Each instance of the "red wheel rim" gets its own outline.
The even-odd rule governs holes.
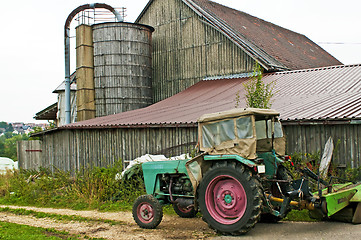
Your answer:
[[[207,187],[205,194],[205,203],[208,211],[214,220],[222,224],[232,224],[236,222],[241,219],[245,212],[247,204],[247,199],[245,191],[242,185],[238,180],[233,177],[226,175],[222,175],[216,177],[211,181]]]
[[[154,210],[151,204],[147,203],[148,202],[144,202],[140,204],[139,204],[137,208],[137,216],[140,221],[144,223],[149,223],[153,220],[154,216]]]

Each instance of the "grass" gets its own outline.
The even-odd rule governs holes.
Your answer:
[[[64,172],[59,171],[54,173],[44,170],[37,172],[24,171],[9,173],[5,175],[0,175],[0,204],[9,205],[46,207],[61,208],[68,208],[76,210],[83,210],[96,209],[100,211],[131,211],[134,200],[139,196],[145,194],[143,178],[140,170],[125,181],[115,181],[115,174],[121,171],[118,165],[108,168],[97,168],[85,170],[81,173],[79,172],[74,175]],[[46,217],[60,220],[77,221],[97,221],[106,222],[110,224],[122,224],[124,223],[107,220],[86,218],[78,216],[61,215],[44,213],[21,209],[0,208],[0,211],[10,212],[21,215],[31,215],[39,218]],[[291,211],[284,220],[295,221],[316,221],[309,218],[307,211]],[[171,205],[167,205],[163,207],[164,214],[171,215],[176,215]]]
[[[25,240],[23,239],[30,240],[65,240],[63,239],[71,240],[75,240],[82,239],[86,238],[95,240],[100,238],[90,238],[85,236],[79,237],[81,236],[70,235],[69,233],[62,231],[58,231],[54,229],[49,229],[29,226],[6,222],[0,222],[0,239],[13,240]]]
[[[91,167],[82,170],[74,174],[68,172],[56,171],[52,173],[44,168],[39,171],[21,171],[9,172],[4,175],[0,175],[0,204],[10,205],[47,207],[64,208],[68,208],[76,210],[91,209],[98,209],[102,211],[130,210],[135,199],[139,196],[145,194],[142,172],[138,169],[138,173],[119,181],[115,179],[116,174],[122,171],[121,164],[115,164],[107,168]]]
[[[20,208],[16,209],[6,207],[4,208],[0,208],[0,212],[5,212],[12,213],[18,215],[25,215],[32,216],[38,218],[49,218],[58,220],[63,221],[68,221],[89,222],[98,222],[107,223],[112,225],[121,224],[121,225],[125,224],[124,222],[105,219],[98,219],[90,218],[74,215],[65,215],[49,213],[39,212],[31,210],[28,210]]]
[[[7,205],[30,206],[60,208],[65,208],[77,210],[87,210],[96,209],[100,211],[131,211],[134,200],[139,196],[145,194],[145,189],[141,167],[136,167],[130,174],[125,176],[122,181],[116,180],[115,176],[122,171],[122,166],[120,161],[111,166],[104,168],[91,166],[72,174],[68,172],[60,171],[51,172],[47,169],[41,169],[38,171],[20,171],[8,172],[4,175],[0,175],[0,204]],[[305,209],[304,211],[291,211],[285,220],[296,221],[315,221],[309,218],[308,213]],[[170,215],[177,215],[171,206],[164,206],[164,213]],[[312,155],[308,154],[306,160],[310,162],[314,158],[316,163],[320,156],[316,154]],[[302,156],[295,155],[293,159],[298,165],[302,165]],[[72,220],[82,220],[77,216],[71,216]],[[27,212],[41,217],[42,213]],[[70,217],[50,216],[49,214],[45,217],[64,218]],[[352,176],[360,173],[355,171],[350,173]],[[83,220],[90,221],[88,218]]]
[[[301,210],[291,210],[283,220],[284,221],[290,221],[307,222],[316,222],[320,220],[310,218],[309,213],[309,211],[305,209]]]

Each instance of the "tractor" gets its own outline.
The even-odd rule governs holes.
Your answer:
[[[354,223],[361,223],[361,184],[349,182],[333,184],[320,178],[320,174],[315,173],[306,167],[300,170],[302,174],[300,179],[294,179],[292,174],[285,165],[291,161],[289,156],[285,155],[285,138],[282,126],[279,120],[279,112],[271,109],[242,109],[236,108],[231,110],[217,113],[205,114],[198,119],[198,145],[199,155],[191,159],[183,160],[163,161],[143,163],[142,168],[147,195],[140,196],[135,200],[132,211],[135,222],[142,228],[156,228],[161,222],[163,215],[162,206],[166,204],[172,204],[175,211],[180,217],[187,218],[193,217],[200,211],[204,220],[208,225],[219,233],[226,235],[242,235],[251,230],[259,220],[276,222],[284,218],[291,209],[308,209],[312,217],[323,219],[328,218],[342,219]],[[310,186],[311,182],[318,187],[313,193]]]

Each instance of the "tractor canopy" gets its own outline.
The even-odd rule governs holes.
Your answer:
[[[211,155],[236,154],[248,159],[257,159],[257,152],[270,152],[274,149],[277,154],[281,155],[285,155],[285,140],[281,124],[278,119],[280,113],[271,109],[266,109],[246,108],[244,109],[237,108],[227,111],[202,115],[198,120],[198,133],[200,146],[200,150],[206,152]]]

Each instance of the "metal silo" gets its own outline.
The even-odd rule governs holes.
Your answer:
[[[144,25],[131,23],[117,22],[115,23],[103,23],[93,25],[94,63],[95,109],[96,107],[96,117],[104,116],[145,107],[152,103],[152,89],[151,78],[152,74],[151,45],[151,35],[154,30],[152,27]]]

